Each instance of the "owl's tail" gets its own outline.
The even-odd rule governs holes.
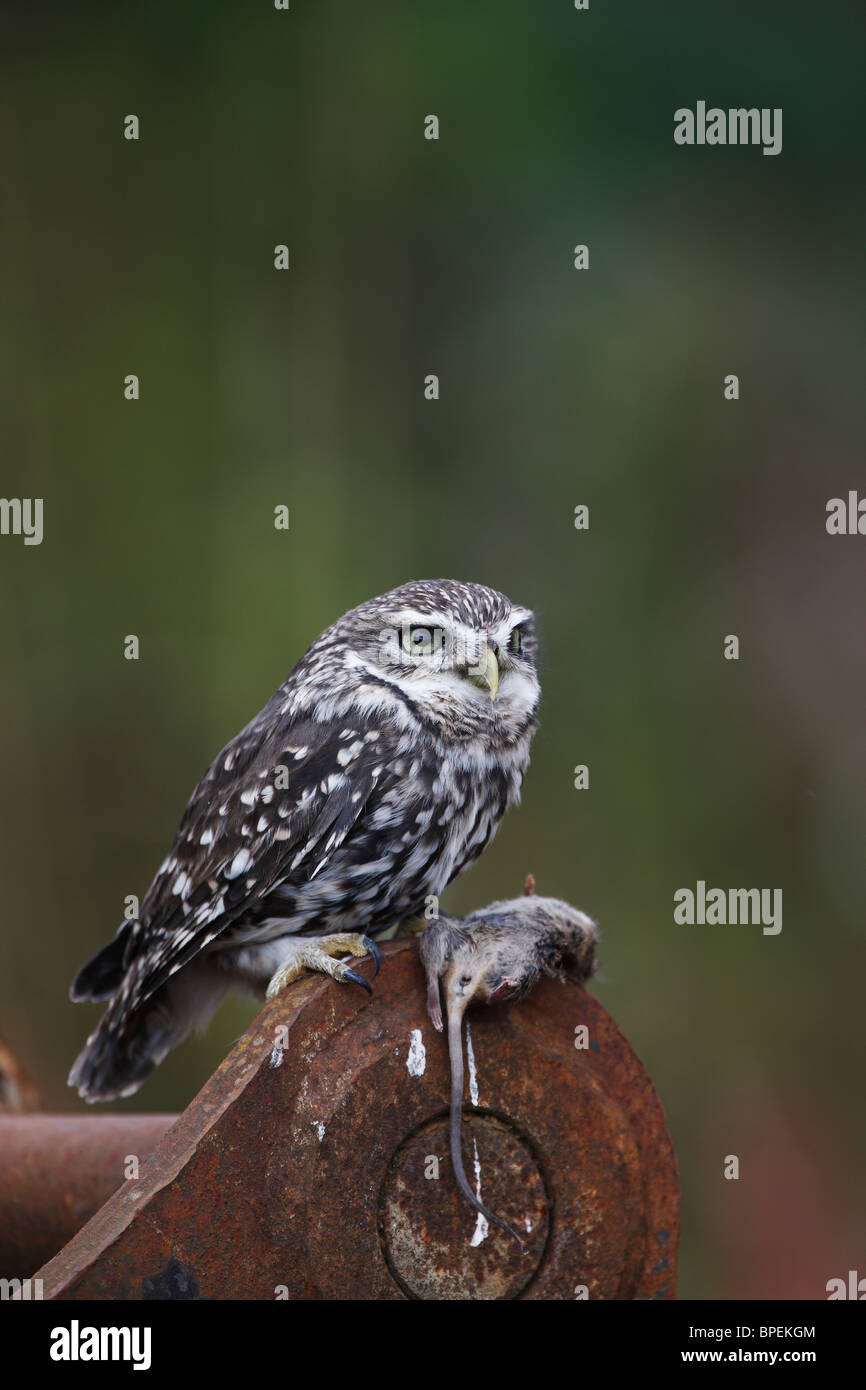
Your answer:
[[[154,998],[140,1009],[127,1014],[121,1023],[110,1005],[74,1063],[69,1075],[68,1084],[77,1089],[80,1096],[89,1102],[107,1101],[134,1094],[174,1044],[180,1037],[173,1038],[163,1014],[160,999]]]
[[[108,1007],[72,1067],[67,1082],[88,1102],[107,1101],[133,1095],[164,1057],[196,1027],[204,1028],[223,997],[231,981],[206,960],[191,962],[151,995],[136,1003],[134,984],[135,967],[121,977]],[[108,972],[97,969],[100,958],[112,949],[113,942],[79,972],[73,990],[85,972],[94,968],[93,981],[108,978]],[[78,997],[99,998],[104,996],[79,994]]]
[[[125,972],[124,957],[131,943],[137,923],[134,919],[124,921],[111,941],[97,952],[78,972],[70,988],[70,998],[74,1003],[89,1000],[103,1000],[112,996],[121,983]]]

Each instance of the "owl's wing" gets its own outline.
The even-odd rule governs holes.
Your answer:
[[[133,979],[125,983],[137,1003],[147,998],[183,965],[287,880],[300,884],[313,878],[350,834],[378,783],[389,776],[398,735],[384,727],[353,728],[344,722],[322,723],[308,719],[267,728],[268,707],[217,756],[193,794],[173,846],[142,903],[138,921],[130,925],[124,952],[124,970],[134,964]]]

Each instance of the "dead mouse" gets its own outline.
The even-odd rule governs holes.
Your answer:
[[[524,1249],[520,1236],[481,1202],[466,1179],[462,1151],[462,1117],[464,1074],[462,1023],[464,1012],[470,1003],[496,1003],[523,998],[543,975],[583,982],[595,971],[596,927],[592,920],[563,901],[550,898],[527,896],[495,903],[462,919],[442,917],[429,922],[420,938],[419,947],[428,982],[427,1009],[436,1030],[443,1031],[440,983],[444,994],[451,1072],[450,1123],[450,1152],[458,1186],[474,1208],[488,1220],[510,1233]]]

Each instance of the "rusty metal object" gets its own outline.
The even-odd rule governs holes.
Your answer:
[[[539,1161],[528,1143],[512,1126],[488,1114],[469,1116],[464,1126],[464,1142],[470,1155],[478,1154],[486,1192],[494,1189],[505,1210],[521,1214],[520,1230],[527,1247],[527,1257],[511,1259],[512,1249],[504,1252],[501,1240],[480,1239],[489,1229],[458,1195],[443,1204],[442,1183],[451,1186],[449,1169],[443,1164],[438,1180],[417,1181],[432,1157],[449,1153],[448,1123],[444,1118],[430,1122],[408,1137],[393,1159],[384,1183],[380,1219],[385,1257],[396,1281],[408,1296],[428,1300],[480,1298],[499,1299],[518,1297],[534,1276],[545,1249],[549,1232],[550,1198]],[[472,1237],[477,1243],[470,1262],[453,1259],[453,1252]]]
[[[57,1256],[40,1269],[45,1298],[361,1299],[534,1298],[674,1298],[678,1234],[678,1187],[675,1161],[659,1104],[645,1070],[597,999],[578,986],[545,981],[521,1004],[487,1008],[469,1017],[479,1104],[466,1110],[467,1169],[472,1176],[476,1145],[484,1199],[526,1234],[527,1255],[498,1227],[479,1233],[476,1215],[452,1182],[446,1131],[449,1073],[445,1043],[426,1018],[422,972],[414,942],[387,943],[373,998],[316,976],[302,979],[268,1005],[152,1154],[138,1182],[127,1182]],[[579,1024],[588,1028],[588,1048],[574,1046]]]
[[[124,1180],[125,1171],[134,1167],[128,1160],[134,1157],[141,1166],[176,1117],[163,1115],[125,1116],[33,1116],[0,1117],[0,1277],[25,1278],[76,1234]]]

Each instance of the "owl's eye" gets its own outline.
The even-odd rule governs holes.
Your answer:
[[[442,639],[442,629],[434,628],[413,625],[402,628],[402,647],[406,653],[415,656],[423,656],[430,655],[441,647]]]
[[[507,649],[517,656],[521,653],[523,644],[523,629],[518,625],[512,631],[508,640]]]

